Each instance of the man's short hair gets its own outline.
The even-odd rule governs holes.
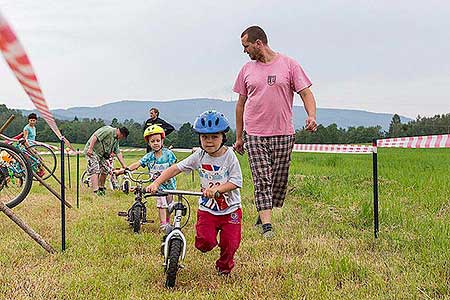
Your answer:
[[[258,26],[251,26],[242,32],[241,37],[242,39],[246,34],[247,36],[247,41],[251,43],[255,43],[258,38],[263,44],[267,45],[268,43],[268,39],[266,34],[262,28]]]
[[[119,128],[120,133],[126,138],[127,138],[129,134],[129,130],[125,127],[120,127],[122,128]]]
[[[30,113],[28,116],[28,120],[33,119],[37,120],[37,115],[34,113]]]
[[[153,110],[156,114],[158,118],[159,116],[159,110],[156,108],[151,108],[150,111],[152,111]]]

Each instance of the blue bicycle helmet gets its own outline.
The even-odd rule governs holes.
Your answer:
[[[196,133],[200,134],[226,133],[230,129],[229,122],[225,116],[221,113],[214,110],[209,110],[204,112],[199,116],[195,120],[193,128]]]

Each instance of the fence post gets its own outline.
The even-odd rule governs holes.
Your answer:
[[[377,139],[373,139],[373,144],[372,142],[373,150],[373,203],[374,225],[374,238],[378,238],[379,227],[379,223],[378,202],[378,174],[377,153]]]
[[[79,148],[77,148],[77,158],[76,181],[76,186],[77,208],[79,208],[79,180],[80,182],[79,173]]]
[[[71,171],[70,160],[70,156],[68,152],[67,155],[67,161],[68,177],[68,183],[70,190],[72,186],[71,185]]]
[[[64,206],[65,198],[65,170],[64,166],[65,164],[64,141],[64,137],[62,137],[60,142],[61,142],[60,146],[61,150],[61,201],[61,234],[62,241],[61,248],[62,246],[62,251],[65,251],[65,204]]]

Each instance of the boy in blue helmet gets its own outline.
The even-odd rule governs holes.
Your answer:
[[[201,148],[185,159],[167,169],[147,188],[147,192],[155,193],[162,183],[182,172],[199,171],[201,189],[203,196],[199,198],[199,208],[197,214],[195,247],[203,252],[208,252],[218,245],[220,249],[220,256],[215,265],[219,275],[228,275],[234,267],[234,255],[239,247],[241,239],[241,226],[242,214],[240,194],[239,190],[242,186],[242,175],[239,163],[233,149],[225,146],[226,138],[225,134],[229,129],[229,123],[223,114],[212,110],[203,113],[195,119],[194,129],[199,135],[200,144]],[[219,233],[220,241],[216,241]]]

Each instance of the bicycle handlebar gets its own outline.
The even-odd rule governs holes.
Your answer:
[[[147,183],[152,181],[152,178],[144,179],[146,180],[141,180],[133,178],[132,174],[134,174],[131,171],[127,170],[125,170],[124,174],[132,181],[136,183],[143,184],[143,183]],[[139,175],[147,174],[149,173],[140,172],[141,174]],[[138,174],[137,172],[136,174]]]
[[[146,194],[145,197],[160,196],[174,195],[178,195],[199,196],[203,196],[203,193],[201,192],[197,192],[182,190],[171,190],[161,189],[163,190],[158,190],[156,193],[152,194]],[[221,197],[219,192],[216,192],[215,198]]]

